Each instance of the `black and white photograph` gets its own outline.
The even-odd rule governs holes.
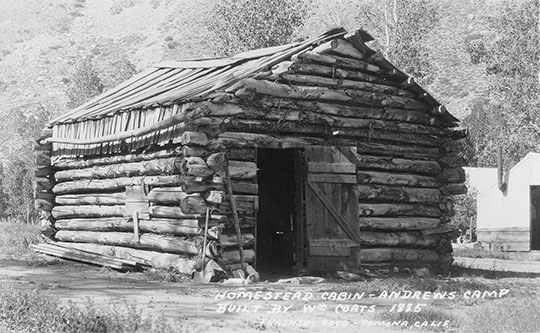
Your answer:
[[[341,332],[464,332],[471,333],[540,332],[540,0],[0,0],[0,333]]]

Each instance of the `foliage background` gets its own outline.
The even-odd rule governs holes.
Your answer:
[[[59,0],[55,1],[27,0],[0,0],[0,131],[0,218],[33,219],[32,188],[32,142],[49,119],[78,105],[158,61],[228,55],[250,49],[295,41],[315,36],[335,26],[343,26],[350,30],[364,28],[377,39],[371,46],[388,56],[391,61],[413,76],[471,130],[464,154],[470,166],[494,166],[494,153],[497,145],[503,145],[507,166],[513,165],[530,150],[539,150],[538,74],[539,70],[538,1],[469,0],[267,0],[215,0],[199,1],[177,0]]]

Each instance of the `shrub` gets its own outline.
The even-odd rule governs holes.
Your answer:
[[[0,329],[4,330],[46,333],[81,332],[95,333],[116,332],[174,332],[193,331],[194,327],[188,327],[184,321],[176,320],[172,325],[167,319],[160,317],[153,320],[142,315],[142,311],[132,304],[126,301],[109,302],[107,306],[102,304],[98,307],[92,300],[88,299],[81,304],[68,303],[64,306],[58,300],[47,293],[36,289],[25,288],[6,282],[0,282]]]
[[[28,248],[30,244],[37,244],[40,240],[40,232],[38,226],[14,221],[9,222],[7,221],[0,221],[0,252],[7,255],[11,255],[20,258],[26,255],[30,252]]]

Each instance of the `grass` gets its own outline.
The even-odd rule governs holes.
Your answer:
[[[4,256],[9,259],[18,261],[22,261],[31,266],[44,266],[65,264],[65,262],[59,258],[36,254],[29,246],[32,244],[36,244],[42,241],[39,225],[22,223],[18,221],[9,220],[11,221],[2,220],[4,221],[0,221],[0,257]]]
[[[22,223],[15,221],[0,221],[0,254],[3,254],[17,258],[25,256],[32,252],[29,248],[29,244],[36,244],[40,242],[40,233],[39,226],[31,224]]]
[[[462,328],[464,332],[477,333],[520,332],[538,332],[540,325],[540,298],[536,296],[507,299],[484,303],[467,311],[467,315],[462,324]]]
[[[462,248],[456,248],[453,253],[454,257],[482,258],[486,258],[507,260],[536,261],[540,261],[540,254],[532,252],[506,252],[495,250],[476,249]]]
[[[491,250],[475,249],[462,248],[454,249],[453,255],[456,257],[482,258],[488,258],[499,259],[510,260],[511,258],[509,252],[495,251]]]
[[[0,282],[0,327],[2,331],[51,333],[76,332],[100,333],[111,332],[195,332],[197,327],[190,327],[185,320],[170,321],[162,317],[153,319],[142,316],[142,311],[132,304],[127,302],[111,302],[106,305],[97,306],[92,300],[88,299],[82,304],[67,303],[67,305],[62,305],[59,300],[42,291],[19,286],[6,282]]]

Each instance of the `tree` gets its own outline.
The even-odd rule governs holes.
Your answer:
[[[538,78],[540,60],[539,5],[537,0],[530,0],[521,4],[507,3],[501,16],[494,20],[493,24],[497,31],[495,36],[488,36],[475,40],[475,46],[467,48],[471,56],[471,60],[484,63],[486,71],[490,76],[491,80],[488,98],[489,104],[485,102],[472,106],[470,115],[464,119],[463,124],[469,127],[471,135],[470,146],[471,154],[478,157],[468,161],[474,166],[496,166],[496,149],[498,145],[502,146],[506,168],[511,167],[524,157],[529,151],[540,151],[540,98],[540,90]]]
[[[303,25],[307,12],[306,2],[301,0],[219,0],[214,8],[208,23],[209,29],[214,36],[217,55],[226,56],[245,51],[290,43],[293,38],[295,31]]]
[[[39,136],[47,121],[60,113],[61,107],[53,100],[42,100],[39,105],[29,104],[13,110],[3,120],[1,125],[5,126],[5,133],[9,133],[10,141],[0,142],[0,149],[5,159],[1,164],[0,199],[0,216],[4,218],[12,218],[30,222],[34,220],[33,184],[35,165],[35,158],[33,152],[34,139]]]
[[[477,205],[478,190],[471,186],[469,179],[467,177],[466,184],[468,191],[466,194],[455,196],[454,199],[455,214],[452,218],[452,223],[458,226],[463,236],[468,235],[468,239],[471,241],[476,241],[476,227]]]
[[[71,74],[66,91],[69,101],[68,99],[67,107],[71,109],[83,104],[92,98],[102,93],[104,89],[104,85],[89,58],[84,58],[79,60],[75,67],[74,72]]]
[[[364,28],[375,36],[374,47],[397,67],[416,78],[422,85],[429,84],[433,79],[433,72],[427,49],[423,44],[423,40],[436,25],[439,20],[435,6],[429,0],[386,0],[382,1],[367,1],[362,5],[358,20]]]

